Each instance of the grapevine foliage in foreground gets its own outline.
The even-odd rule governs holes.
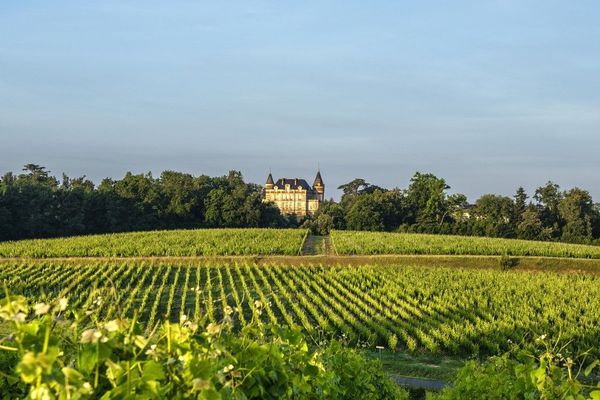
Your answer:
[[[0,243],[0,257],[27,257],[38,258],[61,257],[128,257],[161,256],[264,255],[297,255],[308,231],[300,229],[267,229],[249,228],[247,229],[206,229],[184,230],[154,231],[81,236],[53,239],[34,239]]]
[[[496,399],[534,399],[555,400],[562,399],[583,400],[587,399],[600,400],[600,381],[598,375],[600,371],[600,359],[592,360],[585,353],[576,358],[562,355],[559,343],[551,343],[543,336],[536,340],[536,351],[532,352],[517,347],[500,356],[493,357],[484,363],[469,361],[458,373],[452,385],[436,395],[429,395],[428,400]]]
[[[567,274],[432,267],[390,266],[301,266],[241,264],[216,265],[199,263],[169,264],[142,262],[87,263],[43,260],[23,262],[0,261],[0,277],[13,292],[37,299],[50,299],[68,295],[75,306],[87,309],[99,308],[104,319],[131,318],[137,310],[141,322],[149,329],[161,320],[179,321],[182,315],[208,323],[220,320],[232,310],[237,310],[232,322],[236,331],[248,325],[253,317],[251,299],[259,299],[264,305],[262,322],[275,325],[298,325],[317,343],[321,337],[343,337],[354,345],[369,346],[381,345],[393,349],[464,355],[493,355],[509,349],[509,341],[517,343],[544,333],[563,337],[572,353],[593,347],[597,353],[600,340],[600,275]]]
[[[600,259],[600,246],[508,239],[464,236],[403,233],[372,232],[332,231],[331,236],[337,253],[347,255],[351,254],[364,255],[391,254],[418,254],[441,255],[497,255],[563,257]]]
[[[0,350],[4,365],[0,388],[5,396],[38,399],[176,399],[191,398],[212,400],[231,399],[407,399],[407,394],[388,379],[377,361],[370,360],[336,342],[311,351],[301,333],[295,329],[261,326],[259,318],[263,305],[257,300],[252,322],[235,334],[231,333],[232,314],[226,315],[221,323],[199,325],[184,318],[180,322],[159,324],[150,334],[144,334],[136,321],[121,319],[99,320],[95,311],[84,312],[69,309],[67,298],[58,299],[54,304],[38,303],[31,307],[23,296],[7,296],[0,303],[0,319],[10,324],[9,335],[3,338]]]

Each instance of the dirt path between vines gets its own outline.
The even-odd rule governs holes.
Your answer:
[[[301,252],[301,256],[307,256],[322,255],[324,248],[324,237],[316,235],[309,234],[306,238]]]
[[[303,248],[301,252],[301,256],[329,256],[332,254],[331,247],[331,240],[330,236],[324,236],[309,234],[305,240]]]
[[[392,379],[397,383],[402,386],[413,389],[422,389],[436,391],[441,391],[444,387],[448,386],[448,383],[444,381],[413,377],[401,376],[397,376]]]

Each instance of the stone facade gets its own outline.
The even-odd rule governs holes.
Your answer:
[[[306,180],[297,178],[292,179],[282,178],[274,182],[271,174],[269,174],[264,190],[264,202],[273,202],[280,210],[282,214],[302,216],[311,215],[316,212],[324,199],[324,193],[325,187],[319,170],[312,186],[309,185]]]

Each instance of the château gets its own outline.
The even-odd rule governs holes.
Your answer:
[[[264,202],[273,202],[279,209],[282,214],[302,216],[312,215],[317,211],[324,199],[325,186],[319,170],[311,187],[305,179],[295,178],[282,178],[274,182],[271,172],[269,173],[264,190]]]

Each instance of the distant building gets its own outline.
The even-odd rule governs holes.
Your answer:
[[[279,209],[282,214],[293,214],[300,216],[312,215],[317,211],[324,199],[324,195],[325,187],[319,170],[312,186],[308,184],[306,180],[297,178],[292,179],[286,178],[282,178],[274,182],[271,173],[269,173],[264,190],[264,202],[273,202]]]
[[[464,204],[456,209],[452,214],[456,220],[463,221],[471,219],[473,217],[478,218],[475,214],[475,205],[473,204]]]

